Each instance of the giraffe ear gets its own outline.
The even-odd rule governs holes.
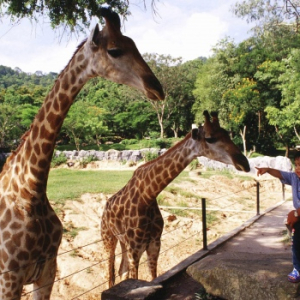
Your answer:
[[[88,37],[88,42],[92,47],[96,47],[100,46],[100,33],[99,26],[97,23],[95,27],[90,34],[89,39]]]
[[[197,139],[199,130],[196,124],[192,124],[192,139],[196,140]]]

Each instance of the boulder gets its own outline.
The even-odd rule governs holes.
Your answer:
[[[229,253],[225,252],[218,254],[210,255],[188,267],[187,272],[192,278],[200,283],[206,290],[210,294],[229,300],[264,300],[268,299],[273,300],[283,300],[294,299],[299,296],[300,284],[292,284],[287,279],[287,275],[291,270],[291,255],[286,253],[267,254],[239,252]]]
[[[285,171],[292,171],[293,167],[291,162],[289,158],[282,156],[273,157],[267,156],[259,156],[261,157],[257,157],[248,159],[250,167],[250,174],[253,174],[252,175],[257,173],[257,171],[254,167],[268,167],[277,169]],[[240,172],[235,169],[233,165],[230,165],[226,164],[206,158],[207,157],[198,157],[198,160],[201,165],[207,168],[215,170],[230,170],[236,172]]]

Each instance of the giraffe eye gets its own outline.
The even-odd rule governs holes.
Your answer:
[[[205,138],[205,141],[210,144],[218,142],[217,141],[217,139],[215,138]]]
[[[116,48],[112,49],[107,50],[108,54],[114,58],[120,57],[123,53],[124,52],[120,49]]]

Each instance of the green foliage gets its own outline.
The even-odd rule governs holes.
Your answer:
[[[168,130],[173,131],[175,137],[177,137],[180,130],[187,131],[187,128],[190,128],[193,121],[193,114],[191,114],[191,108],[194,102],[194,97],[192,91],[198,70],[198,67],[203,61],[197,60],[183,64],[181,58],[174,58],[169,55],[162,55],[145,53],[144,58],[159,79],[163,87],[166,96],[164,100],[160,101],[155,101],[148,99],[157,117],[160,128],[160,137],[163,138]]]
[[[81,166],[85,168],[87,165],[93,161],[97,161],[98,160],[96,156],[92,155],[90,155],[88,156],[83,158],[80,162],[80,166]]]
[[[74,239],[79,233],[81,231],[87,230],[87,228],[85,227],[74,227],[72,223],[67,224],[63,229],[63,233],[65,237],[66,235],[66,237]]]
[[[71,31],[78,30],[82,30],[89,27],[91,18],[97,16],[99,19],[101,15],[100,13],[101,5],[107,4],[115,9],[115,11],[125,16],[129,13],[127,13],[129,3],[128,1],[120,0],[91,0],[85,1],[81,0],[71,1],[55,1],[33,0],[25,1],[15,0],[1,1],[0,3],[0,8],[3,12],[2,13],[9,16],[13,19],[28,18],[33,21],[37,21],[38,17],[41,16],[49,18],[51,26],[55,28],[59,26],[63,26],[67,28]]]
[[[189,165],[190,170],[196,170],[200,165],[199,161],[197,160],[199,159],[194,159]]]
[[[120,142],[124,145],[131,145],[139,143],[138,142],[138,140],[136,139],[125,139]]]
[[[172,141],[171,141],[168,139],[160,139],[162,138],[158,139],[155,142],[156,146],[161,149],[168,148],[170,148],[172,145]]]
[[[51,161],[51,168],[53,168],[63,164],[67,162],[67,158],[64,153],[61,153],[57,156],[54,154]]]
[[[14,107],[8,104],[4,103],[0,103],[0,147],[10,147],[14,148],[14,140],[18,139],[22,133],[22,132],[19,126],[18,113],[18,107]]]
[[[143,153],[145,161],[148,162],[157,158],[158,157],[158,153],[156,152],[150,151],[146,151]]]

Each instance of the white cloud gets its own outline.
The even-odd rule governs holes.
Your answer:
[[[19,25],[12,27],[7,21],[0,29],[0,64],[13,68],[18,67],[23,71],[33,73],[38,70],[46,73],[51,71],[56,72],[60,72],[68,62],[74,52],[79,41],[75,39],[68,42],[65,40],[60,43],[57,37],[50,27],[50,26],[46,24],[42,26],[32,24],[27,20],[22,20]]]
[[[230,5],[226,5],[227,11],[225,12],[224,1],[222,5],[204,10],[200,0],[189,0],[184,8],[177,6],[175,1],[165,1],[156,3],[159,16],[155,17],[151,16],[151,11],[143,11],[133,6],[133,15],[128,18],[128,22],[125,25],[126,33],[135,40],[141,53],[147,52],[151,52],[168,55],[169,54],[174,57],[181,57],[185,60],[189,60],[194,59],[200,56],[207,56],[211,55],[211,48],[220,40],[226,36],[230,35],[229,31],[232,19],[228,10]],[[242,26],[234,28],[243,30]],[[242,32],[243,37],[246,38],[246,33]],[[245,24],[245,22],[238,20],[240,22]]]

